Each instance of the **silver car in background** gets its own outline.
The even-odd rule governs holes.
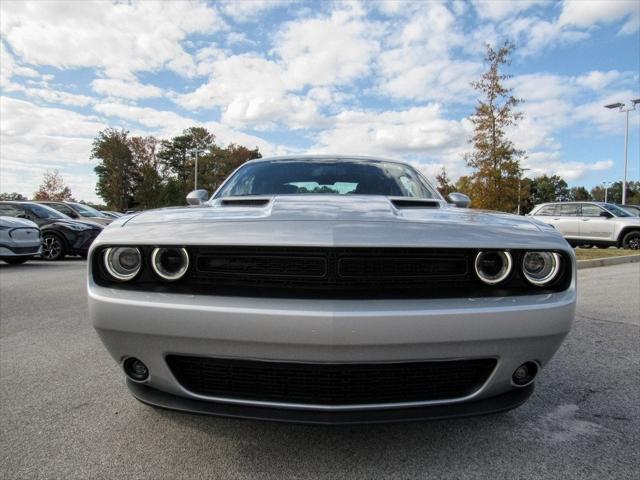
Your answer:
[[[37,224],[29,220],[4,216],[0,216],[0,260],[10,264],[18,264],[23,263],[31,259],[36,255],[41,254],[42,243],[42,239],[40,230]]]
[[[529,215],[552,226],[562,233],[569,243],[575,246],[595,246],[606,248],[613,246],[627,248],[636,250],[640,249],[640,218],[613,204],[600,202],[557,202],[536,205]]]
[[[124,374],[133,396],[153,406],[200,413],[302,422],[349,423],[450,417],[504,411],[522,404],[532,393],[534,380],[560,346],[573,322],[576,298],[575,252],[555,229],[528,217],[457,208],[442,198],[417,170],[405,163],[365,157],[299,156],[255,160],[242,165],[211,198],[202,190],[188,196],[191,207],[147,211],[116,220],[95,241],[90,250],[88,280],[89,311],[96,331]],[[462,207],[469,199],[459,193],[450,198]]]

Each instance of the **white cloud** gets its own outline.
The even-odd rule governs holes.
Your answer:
[[[224,24],[214,9],[201,2],[163,2],[147,1],[131,3],[53,1],[28,3],[6,1],[0,5],[0,23],[4,38],[8,41],[15,53],[27,62],[36,65],[49,65],[64,69],[85,67],[102,69],[106,71],[128,71],[132,72],[168,68],[182,75],[194,74],[195,66],[191,57],[180,45],[189,33],[205,33],[224,28]]]
[[[92,140],[96,133],[107,126],[98,119],[60,108],[44,107],[29,102],[2,96],[0,100],[0,109],[2,113],[0,120],[0,166],[2,173],[0,177],[0,191],[17,191],[29,196],[36,190],[43,173],[48,169],[56,168],[63,172],[71,172],[91,167],[90,157]],[[91,192],[96,179],[90,174],[84,177],[84,182],[70,184],[74,193],[83,193],[82,198],[95,200],[95,193]]]
[[[283,30],[277,37],[274,52],[281,58],[286,74],[285,81],[290,89],[299,89],[309,85],[315,86],[341,84],[365,75],[370,71],[372,59],[378,50],[378,44],[374,37],[374,28],[361,16],[362,12],[355,7],[356,4],[347,4],[349,9],[341,8],[334,10],[330,16],[291,22],[285,26]]]
[[[592,71],[586,74],[579,76],[576,80],[576,84],[579,86],[589,88],[597,91],[603,89],[622,77],[622,73],[616,70],[612,70],[607,72],[597,71]]]
[[[586,1],[566,0],[563,5],[563,8],[558,21],[560,25],[570,25],[580,27],[588,27],[601,23],[609,23],[623,19],[627,20],[622,28],[621,33],[632,33],[637,30],[640,23],[640,3],[636,0],[594,0]]]
[[[222,13],[239,23],[258,22],[263,14],[270,10],[292,4],[294,0],[262,0],[258,1],[238,0],[233,1],[222,1],[218,5]]]
[[[488,0],[473,0],[473,3],[479,17],[483,19],[490,19],[496,21],[501,20],[509,16],[524,12],[537,5],[548,5],[548,0],[526,0],[510,1]]]
[[[536,152],[529,156],[522,166],[529,169],[525,176],[533,178],[543,175],[559,175],[565,180],[571,182],[579,180],[595,172],[600,172],[610,170],[615,163],[610,159],[589,163],[578,161],[574,161],[560,160],[558,152]]]
[[[461,103],[469,101],[473,93],[469,82],[476,77],[482,67],[480,61],[469,61],[462,58],[453,58],[452,50],[465,45],[465,37],[452,13],[443,4],[427,2],[420,5],[420,9],[396,30],[389,32],[387,46],[378,58],[379,89],[383,93],[392,97],[422,100],[434,100]]]
[[[75,106],[81,107],[90,105],[95,101],[93,98],[85,95],[71,93],[47,87],[45,88],[25,88],[20,90],[25,94],[30,97],[39,99],[52,104]]]
[[[92,88],[95,92],[105,96],[136,100],[139,99],[159,97],[163,95],[163,90],[156,86],[149,84],[143,84],[135,80],[125,80],[110,78],[102,78],[94,80],[91,84]]]
[[[379,112],[357,111],[345,111],[331,118],[332,127],[318,134],[318,142],[311,150],[326,153],[368,154],[390,156],[432,155],[438,157],[459,149],[465,145],[469,133],[468,124],[464,121],[447,120],[443,117],[442,112],[436,104],[423,107],[417,107],[406,110]]]
[[[272,128],[281,123],[294,128],[302,128],[321,125],[323,120],[320,110],[323,99],[329,100],[338,98],[335,88],[353,81],[368,74],[379,46],[356,4],[347,4],[335,10],[329,15],[287,23],[276,36],[271,58],[254,53],[231,55],[213,46],[204,47],[196,56],[198,63],[198,73],[209,75],[209,81],[192,92],[173,95],[174,100],[185,108],[193,110],[216,107],[220,107],[222,111],[222,122],[237,126],[250,124],[258,128]],[[324,95],[302,93],[307,87],[326,88]]]

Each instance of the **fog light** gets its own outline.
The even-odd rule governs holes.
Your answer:
[[[133,357],[129,357],[131,358],[126,359],[123,365],[124,370],[127,376],[133,380],[138,382],[146,380],[149,376],[149,372],[147,366],[141,361]]]
[[[531,383],[535,378],[538,372],[538,365],[534,362],[526,362],[519,366],[514,372],[512,376],[512,382],[517,386],[525,386]]]

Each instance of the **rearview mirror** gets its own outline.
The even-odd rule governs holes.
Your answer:
[[[467,195],[458,192],[454,192],[449,194],[447,198],[449,203],[453,203],[456,207],[463,208],[468,208],[471,201]]]
[[[201,205],[208,201],[209,196],[207,190],[203,189],[199,189],[190,192],[186,198],[188,205]]]

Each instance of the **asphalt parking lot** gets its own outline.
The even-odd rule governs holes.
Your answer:
[[[537,390],[526,405],[504,414],[434,422],[329,427],[297,425],[198,416],[152,409],[130,397],[120,372],[99,341],[88,320],[84,280],[86,263],[78,259],[55,263],[33,262],[18,266],[0,265],[0,478],[44,478],[350,478],[558,478],[569,479],[638,478],[640,462],[640,263],[581,270],[579,274],[580,297],[576,322],[568,338],[537,383]]]

